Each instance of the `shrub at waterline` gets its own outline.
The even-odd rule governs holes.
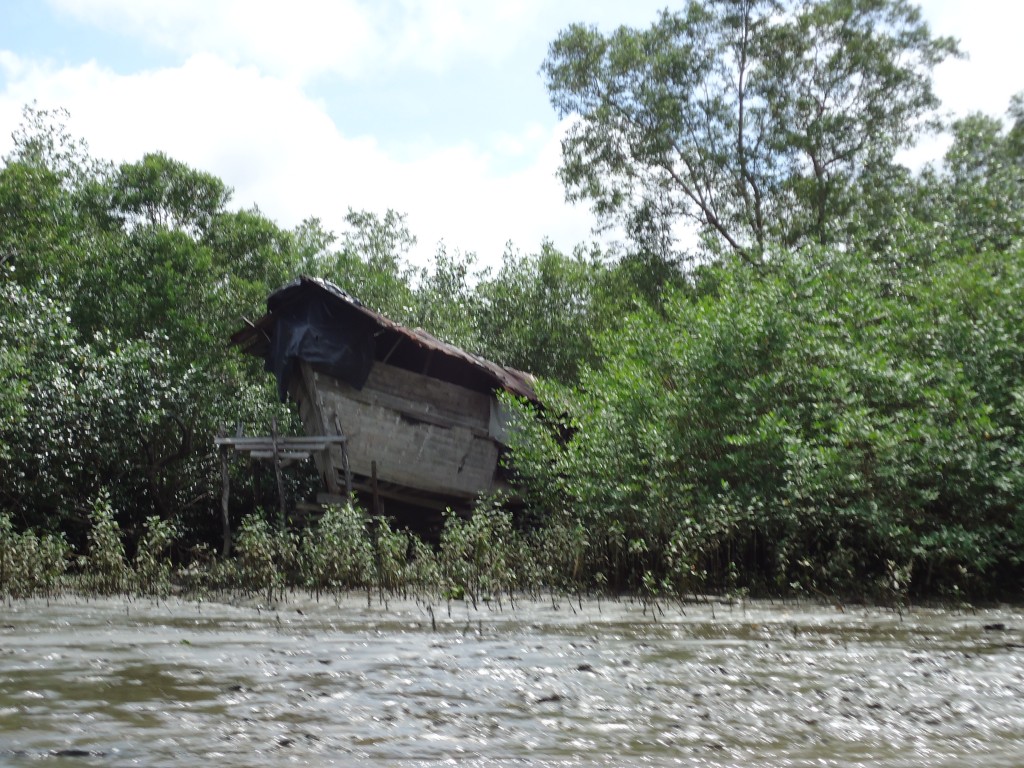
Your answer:
[[[134,561],[135,579],[138,591],[142,594],[166,597],[170,593],[172,564],[168,554],[178,534],[172,522],[151,516],[146,519],[144,533],[139,543]]]
[[[365,587],[372,582],[374,555],[368,529],[368,518],[362,511],[351,505],[333,505],[327,508],[316,524],[304,531],[300,546],[302,584],[319,596],[321,592],[334,592]]]
[[[125,592],[130,584],[130,572],[127,562],[120,527],[115,518],[109,494],[103,489],[93,502],[90,514],[91,527],[88,536],[88,553],[81,561],[85,587],[90,591],[104,595],[111,595]]]
[[[546,418],[527,407],[512,438],[519,484],[539,518],[563,529],[578,526],[588,534],[582,565],[584,582],[642,593],[652,588],[843,594],[889,599],[893,592],[955,596],[1020,590],[1024,486],[1021,437],[1024,432],[1024,252],[952,258],[926,272],[900,271],[863,254],[824,252],[778,257],[758,273],[718,267],[706,271],[700,292],[670,296],[664,313],[637,313],[601,342],[602,368],[584,371],[578,389],[541,381]]]
[[[283,599],[288,590],[303,589],[316,596],[365,589],[369,600],[375,589],[382,603],[388,595],[415,596],[429,600],[466,598],[474,603],[524,591],[539,592],[543,575],[532,550],[541,539],[531,540],[514,528],[511,515],[494,499],[482,501],[473,517],[465,518],[449,512],[438,550],[407,530],[396,530],[386,518],[373,518],[356,505],[329,506],[312,526],[300,531],[280,530],[258,514],[245,517],[237,534],[234,560],[221,561],[204,547],[197,551],[192,563],[174,573],[170,553],[179,533],[171,522],[150,516],[130,562],[126,556],[125,535],[119,526],[109,496],[101,492],[91,506],[86,552],[73,561],[64,538],[27,532],[16,533],[10,515],[0,516],[0,594],[20,598],[68,591],[102,595],[132,594],[167,597],[175,586],[182,594],[237,593],[263,598],[268,604]],[[77,564],[76,573],[64,575],[71,561]]]
[[[53,596],[61,590],[63,578],[68,566],[69,548],[62,535],[41,534],[28,530],[19,533],[15,532],[11,516],[5,512],[0,512],[0,595],[12,598],[26,598],[36,596]]]

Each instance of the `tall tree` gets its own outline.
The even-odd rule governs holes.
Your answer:
[[[159,152],[145,155],[140,162],[122,164],[115,175],[113,186],[113,206],[128,226],[157,226],[177,230],[196,236],[205,232],[217,214],[223,210],[230,198],[231,191],[221,180],[210,174],[194,169]]]
[[[399,322],[408,323],[414,314],[414,299],[411,284],[417,275],[417,270],[408,263],[408,253],[416,243],[416,238],[408,228],[405,215],[389,209],[382,216],[370,211],[349,209],[345,219],[349,227],[339,236],[339,250],[329,251],[328,247],[334,242],[333,236],[321,245],[320,251],[310,258],[304,266],[310,272],[330,279],[372,308]]]
[[[477,288],[478,297],[477,318],[483,353],[496,361],[564,382],[575,382],[580,366],[594,362],[593,336],[604,323],[595,313],[595,296],[598,280],[607,273],[598,260],[588,260],[582,252],[567,257],[546,242],[537,254],[523,255],[510,249],[504,254],[503,265],[496,275],[481,281]]]
[[[239,420],[265,430],[272,412],[282,418],[253,362],[225,349],[226,335],[237,327],[239,313],[252,313],[270,290],[296,271],[298,235],[283,231],[254,211],[227,211],[228,190],[221,180],[158,153],[117,167],[91,158],[83,144],[70,138],[62,125],[63,114],[26,109],[25,125],[14,133],[14,149],[0,164],[0,380],[0,506],[17,512],[21,524],[76,530],[88,501],[105,488],[129,532],[151,513],[174,518],[187,530],[202,531],[213,518],[213,484],[218,482],[209,447],[220,422]]]
[[[976,250],[1007,250],[1024,238],[1024,94],[1019,94],[1012,100],[1009,112],[1011,127],[1007,130],[1000,119],[977,113],[958,120],[952,125],[953,143],[945,156],[942,171],[937,175],[930,169],[923,175],[948,213],[942,217],[947,223],[950,239]]]
[[[731,251],[756,262],[769,244],[829,243],[840,238],[864,176],[891,166],[896,151],[912,143],[928,113],[938,105],[929,76],[934,66],[959,50],[953,39],[933,37],[915,5],[903,0],[692,0],[679,12],[664,11],[647,31],[622,27],[606,36],[592,26],[572,25],[552,43],[542,68],[553,105],[562,116],[579,115],[563,141],[562,178],[570,201],[590,200],[602,224],[620,224],[645,248],[660,248],[666,260],[672,260],[672,236],[679,221],[689,219],[712,252]]]

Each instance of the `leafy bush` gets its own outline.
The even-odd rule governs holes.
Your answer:
[[[69,548],[63,536],[48,534],[38,535],[30,529],[16,534],[11,516],[6,513],[0,513],[0,594],[15,598],[24,598],[38,595],[53,596],[57,592],[68,565]]]
[[[293,584],[300,560],[299,547],[295,534],[286,531],[273,529],[261,515],[251,514],[243,519],[236,542],[238,578],[241,589],[249,594],[265,594],[267,603],[273,602],[275,594],[282,595],[286,587]]]
[[[345,506],[335,505],[327,507],[317,524],[306,531],[302,537],[299,549],[303,581],[306,587],[315,591],[318,596],[323,591],[331,592],[371,585],[374,573],[374,550],[368,529],[367,513],[350,504]]]
[[[444,594],[469,597],[475,607],[480,599],[500,598],[502,594],[511,594],[518,584],[517,556],[521,551],[519,535],[513,527],[511,514],[502,508],[500,500],[484,498],[477,504],[470,518],[463,518],[450,510],[446,512],[440,541],[439,556]]]
[[[386,518],[375,518],[373,535],[374,565],[377,586],[381,596],[385,592],[396,593],[404,589],[407,585],[410,542],[410,534],[406,531],[394,531]]]
[[[777,257],[761,274],[721,266],[708,271],[710,292],[670,296],[665,315],[638,312],[602,341],[603,366],[583,373],[579,389],[541,382],[546,416],[524,408],[513,438],[515,465],[523,493],[561,537],[566,526],[580,525],[588,534],[586,579],[640,592],[656,584],[684,590],[701,587],[869,593],[895,571],[911,574],[909,589],[929,592],[965,584],[965,571],[976,589],[1015,572],[1023,490],[1019,466],[1024,345],[1024,253],[947,260],[927,273],[900,273],[857,254],[826,252]]]
[[[171,562],[169,556],[169,550],[178,535],[172,522],[152,516],[145,520],[145,531],[139,543],[134,563],[136,581],[139,591],[144,594],[166,597],[171,591]]]
[[[88,551],[84,562],[85,570],[85,583],[90,590],[103,595],[111,595],[125,592],[129,588],[130,572],[127,565],[120,527],[115,518],[115,513],[108,493],[103,489],[93,502],[90,517],[91,527],[88,534]]]

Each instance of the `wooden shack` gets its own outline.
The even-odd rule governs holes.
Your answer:
[[[296,401],[307,436],[344,436],[344,441],[331,443],[314,455],[326,492],[320,501],[341,499],[347,486],[383,498],[434,508],[463,504],[502,485],[499,457],[503,449],[508,424],[496,394],[501,391],[534,400],[531,375],[489,362],[446,343],[421,330],[404,327],[371,310],[336,285],[321,279],[302,277],[269,295],[266,314],[232,336],[232,343],[265,360],[265,368],[277,377],[279,397]]]

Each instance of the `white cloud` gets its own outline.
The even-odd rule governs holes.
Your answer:
[[[352,77],[381,68],[435,70],[499,60],[529,42],[531,55],[573,19],[593,19],[607,28],[621,22],[644,26],[654,19],[656,4],[647,0],[628,5],[572,0],[557,4],[534,0],[493,3],[476,0],[295,0],[286,6],[266,0],[160,0],[50,0],[63,11],[94,26],[160,46],[181,57],[175,66],[120,75],[95,62],[61,67],[0,50],[0,154],[10,147],[5,135],[19,123],[22,106],[37,99],[41,107],[65,106],[72,114],[71,133],[87,140],[96,156],[119,161],[136,161],[147,151],[160,150],[199,169],[214,173],[234,188],[237,206],[257,205],[281,225],[289,228],[308,216],[319,216],[329,228],[340,229],[347,208],[402,211],[420,242],[417,259],[424,262],[442,239],[450,249],[477,252],[483,262],[497,264],[506,241],[531,251],[547,236],[565,251],[590,238],[591,217],[588,209],[567,207],[556,173],[562,130],[551,113],[533,114],[471,142],[430,144],[410,125],[405,143],[343,133],[329,115],[344,113],[344,88],[320,89],[334,104],[318,102],[303,87],[307,78],[327,72]],[[937,72],[936,88],[951,109],[1002,112],[1012,91],[1024,89],[1012,33],[1023,26],[1009,17],[1021,13],[1014,4],[983,0],[968,5],[957,0],[930,0],[924,7],[936,33],[961,35],[972,61],[945,65]],[[514,59],[514,66],[536,68],[540,62]],[[444,76],[457,79],[462,69]]]
[[[1024,28],[1024,4],[1005,2],[1001,0],[976,0],[968,4],[961,0],[925,0],[923,8],[933,34],[957,38],[966,57],[947,60],[935,69],[933,81],[934,90],[942,103],[942,112],[956,117],[979,111],[993,116],[1005,116],[1012,95],[1024,90],[1024,69],[1020,65],[1018,30]],[[898,159],[909,167],[917,169],[930,162],[938,162],[951,144],[951,137],[945,134],[925,136],[915,147],[900,154]]]
[[[301,79],[324,71],[357,76],[374,56],[379,44],[368,12],[353,1],[319,2],[312,0],[294,0],[284,3],[267,0],[218,0],[176,0],[172,2],[147,2],[143,0],[52,0],[52,4],[77,20],[95,27],[149,43],[186,58],[199,53],[211,53],[233,63],[255,65],[272,74]]]
[[[1024,4],[1002,0],[975,0],[969,3],[958,0],[930,0],[924,5],[934,33],[958,38],[968,59],[946,61],[936,69],[934,84],[945,108],[960,116],[976,110],[995,115],[1005,115],[1011,95],[1024,90],[1024,72],[1020,52],[1020,30],[1024,28]]]
[[[542,134],[533,126],[527,128],[523,135],[512,141],[516,153],[529,159],[511,173],[497,173],[493,170],[499,156],[475,148],[465,147],[434,154],[413,165],[408,191],[411,203],[409,223],[414,232],[421,233],[422,244],[432,246],[441,238],[447,245],[465,251],[475,251],[483,264],[498,264],[507,241],[511,240],[515,247],[527,251],[537,249],[544,238],[567,252],[580,242],[589,239],[592,218],[586,208],[570,208],[564,201],[564,191],[555,173],[560,157],[560,141],[565,125],[558,125]]]
[[[510,52],[518,36],[529,28],[540,0],[493,3],[470,0],[288,0],[174,0],[50,0],[52,5],[81,22],[116,33],[146,41],[185,58],[205,51],[237,64],[251,64],[270,74],[303,80],[323,73],[355,78],[372,71],[403,66],[434,72],[443,71],[462,56],[494,60]]]
[[[588,237],[590,217],[586,210],[570,210],[564,205],[562,187],[553,174],[558,162],[560,128],[545,131],[535,123],[486,147],[467,144],[389,155],[373,138],[342,135],[321,104],[311,99],[292,81],[260,74],[254,68],[233,66],[212,55],[193,56],[183,66],[123,76],[92,63],[77,67],[54,68],[25,62],[8,54],[0,59],[8,78],[7,90],[0,95],[0,121],[15,126],[22,106],[36,98],[42,108],[61,106],[70,110],[70,133],[86,139],[94,156],[119,162],[139,160],[144,153],[157,150],[219,177],[235,189],[234,203],[240,207],[257,206],[282,226],[291,228],[308,216],[319,216],[327,227],[340,230],[348,207],[380,211],[390,207],[408,214],[408,224],[421,243],[414,257],[424,263],[442,239],[448,248],[478,252],[482,262],[498,263],[507,239],[524,249],[535,249],[546,236],[567,250]],[[498,166],[519,168],[512,172],[497,171]],[[507,155],[517,162],[502,162]]]

